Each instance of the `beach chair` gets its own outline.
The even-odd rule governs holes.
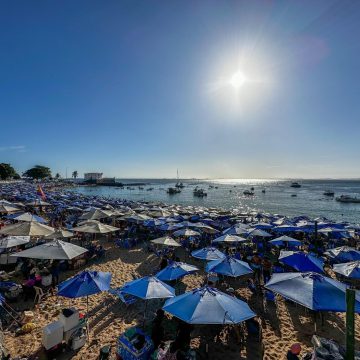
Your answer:
[[[43,298],[45,295],[42,288],[35,286],[34,285],[35,294],[34,303],[36,304],[40,303]]]
[[[134,304],[138,299],[132,295],[126,294],[123,292],[122,291],[122,287],[118,288],[109,290],[109,293],[119,298],[126,306],[127,307],[130,305]]]

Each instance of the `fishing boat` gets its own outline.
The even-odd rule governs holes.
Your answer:
[[[197,197],[203,197],[207,196],[207,194],[203,189],[195,188],[193,192],[193,195]]]
[[[266,190],[264,189],[263,188],[262,193],[266,193]]]
[[[184,187],[183,183],[179,181],[179,174],[177,169],[177,182],[175,186],[175,187],[179,189],[184,188]]]
[[[360,203],[360,198],[353,197],[348,195],[342,195],[338,197],[336,197],[336,201],[346,203]]]
[[[254,195],[254,192],[247,190],[246,190],[242,193],[245,195],[250,196]]]
[[[299,188],[302,186],[297,182],[292,182],[290,186],[291,187],[295,188]]]
[[[323,195],[328,196],[334,196],[335,195],[334,191],[328,190],[326,190],[323,194]]]
[[[167,193],[170,195],[172,195],[180,193],[182,191],[178,188],[170,187],[167,189]]]

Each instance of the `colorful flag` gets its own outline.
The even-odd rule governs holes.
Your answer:
[[[40,197],[41,195],[41,197],[44,201],[46,198],[46,196],[41,186],[39,185],[38,184],[37,193]]]

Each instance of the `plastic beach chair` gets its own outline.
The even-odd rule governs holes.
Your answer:
[[[137,300],[137,298],[131,295],[127,294],[126,294],[123,292],[121,286],[120,288],[112,289],[109,290],[109,294],[110,293],[115,296],[116,296],[127,306],[128,306],[135,303]]]

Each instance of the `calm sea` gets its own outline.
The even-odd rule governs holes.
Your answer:
[[[335,197],[344,194],[360,197],[360,180],[299,180],[301,188],[290,188],[291,180],[241,179],[195,180],[182,180],[185,186],[179,194],[171,195],[167,194],[166,189],[175,185],[176,180],[162,179],[118,179],[119,182],[128,183],[147,183],[141,189],[135,185],[131,189],[107,187],[80,187],[75,190],[84,194],[118,198],[139,201],[163,202],[170,204],[193,205],[209,207],[234,208],[244,211],[254,210],[290,216],[307,215],[313,217],[325,216],[330,219],[340,221],[347,221],[354,223],[360,223],[360,204],[350,204],[337,202],[334,197],[328,197],[323,195],[324,190],[331,190],[335,192]],[[196,186],[204,189],[207,193],[207,197],[199,198],[193,196],[193,191]],[[253,186],[255,195],[250,197],[243,195],[243,190],[248,190]],[[296,197],[291,196],[296,193]],[[263,188],[266,192],[262,193]],[[150,192],[149,188],[153,188]]]

